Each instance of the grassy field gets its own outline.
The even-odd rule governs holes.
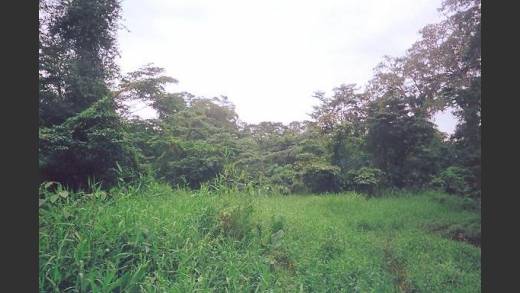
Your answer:
[[[145,292],[191,292],[196,291],[247,292],[480,292],[480,212],[471,201],[436,193],[402,194],[369,199],[356,194],[289,196],[249,196],[237,193],[222,195],[199,192],[175,191],[162,184],[152,184],[146,188],[115,189],[108,193],[98,192],[72,201],[74,195],[62,193],[43,204],[40,211],[39,253],[40,291]]]

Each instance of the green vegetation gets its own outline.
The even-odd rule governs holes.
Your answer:
[[[446,0],[442,8],[445,20],[422,28],[420,39],[400,58],[387,57],[375,68],[373,77],[364,88],[349,83],[334,88],[331,97],[316,91],[317,103],[308,121],[292,121],[289,125],[274,122],[246,123],[240,120],[231,101],[226,97],[199,97],[186,92],[168,92],[166,87],[179,81],[164,74],[164,69],[149,63],[132,72],[121,74],[114,61],[118,51],[116,40],[121,12],[120,2],[116,0],[76,1],[40,0],[40,131],[39,156],[42,181],[57,181],[74,189],[85,188],[89,178],[99,181],[105,189],[114,186],[120,178],[117,170],[125,170],[124,182],[130,182],[142,174],[150,175],[171,185],[198,189],[232,168],[237,176],[226,179],[245,185],[273,189],[286,193],[358,191],[373,194],[388,188],[411,189],[435,188],[458,195],[480,198],[480,100],[480,1]],[[436,129],[431,120],[433,114],[449,107],[453,108],[459,120],[456,132],[450,137]],[[136,118],[127,107],[131,101],[147,105],[157,112],[155,119]]]
[[[48,197],[59,195],[55,203],[45,202],[40,210],[40,289],[47,292],[71,288],[75,290],[101,292],[143,291],[148,292],[190,292],[194,290],[226,292],[259,292],[271,289],[276,291],[333,292],[480,292],[480,248],[463,237],[480,237],[480,215],[477,207],[458,198],[440,193],[397,194],[369,199],[356,193],[290,196],[237,193],[195,192],[171,189],[167,184],[149,183],[123,188],[115,188],[107,192],[95,189],[88,194],[41,193]]]
[[[167,85],[179,82],[153,63],[122,75],[114,60],[118,53],[116,37],[122,10],[119,0],[41,0],[40,5],[39,92],[39,164],[42,183],[39,195],[39,287],[41,292],[177,292],[208,291],[231,292],[480,292],[480,217],[481,181],[480,0],[445,0],[441,9],[445,19],[422,28],[420,37],[402,57],[384,57],[365,88],[346,83],[334,88],[331,97],[316,91],[317,102],[309,120],[285,124],[273,122],[247,123],[241,121],[228,97],[201,97],[185,92],[168,92]],[[459,121],[453,136],[440,132],[431,121],[435,112],[452,108]],[[127,106],[134,101],[156,110],[157,118],[145,119],[134,116]]]

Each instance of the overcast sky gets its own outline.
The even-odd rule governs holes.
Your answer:
[[[236,105],[236,110],[241,120],[252,123],[263,121],[286,122],[309,119],[308,115],[316,101],[312,97],[313,92],[320,90],[330,93],[331,89],[343,83],[356,83],[362,86],[371,78],[373,69],[382,59],[382,55],[401,56],[419,36],[418,30],[427,24],[439,21],[440,15],[437,10],[442,0],[322,0],[318,1],[290,0],[267,0],[257,1],[235,0],[123,0],[123,22],[129,31],[120,31],[119,42],[121,54],[120,65],[123,72],[132,71],[149,62],[166,69],[167,74],[179,80],[179,84],[172,86],[170,91],[188,91],[194,94],[209,97],[225,95]],[[436,121],[440,129],[452,133],[456,121],[447,114],[438,116]],[[140,112],[144,116],[151,116],[150,110],[144,109]]]

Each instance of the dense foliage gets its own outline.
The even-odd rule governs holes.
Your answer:
[[[40,209],[39,250],[39,280],[40,292],[78,291],[83,292],[262,292],[266,291],[291,292],[480,292],[480,215],[468,199],[450,196],[440,193],[416,193],[370,199],[355,193],[315,196],[250,196],[247,192],[231,193],[173,190],[169,185],[153,183],[112,188],[106,192],[96,189],[86,194],[74,193],[58,188],[57,192],[43,192],[45,202]]]
[[[40,5],[39,96],[39,163],[42,181],[39,192],[39,292],[180,292],[203,291],[230,292],[480,292],[480,191],[481,181],[480,0],[445,0],[442,7],[444,21],[424,27],[420,39],[401,57],[384,59],[365,88],[345,83],[333,89],[331,95],[315,92],[317,102],[309,120],[288,123],[266,122],[252,124],[241,121],[228,97],[199,97],[187,92],[169,92],[167,87],[178,82],[152,63],[122,75],[116,65],[116,34],[121,14],[120,0],[41,0]],[[449,136],[439,131],[432,122],[433,114],[450,108],[459,119],[455,133]],[[131,103],[151,107],[158,115],[146,120],[132,113]]]
[[[83,187],[90,178],[100,181],[105,188],[114,185],[121,173],[127,181],[145,173],[176,186],[200,188],[219,178],[234,187],[255,186],[287,193],[357,191],[375,194],[386,188],[423,188],[435,186],[451,193],[480,197],[480,143],[481,139],[480,104],[480,1],[460,0],[446,0],[441,9],[446,17],[442,22],[426,26],[421,32],[421,37],[401,58],[386,57],[375,70],[373,78],[365,89],[347,83],[334,89],[330,97],[319,91],[315,95],[318,102],[309,121],[296,121],[287,125],[273,122],[250,124],[240,121],[228,97],[205,98],[186,93],[171,93],[166,90],[167,84],[178,82],[165,74],[162,68],[149,64],[121,77],[114,60],[118,54],[115,39],[121,12],[120,2],[116,0],[88,0],[54,1],[40,1],[40,167],[43,180],[59,181],[74,188]],[[433,114],[444,109],[452,109],[460,120],[455,133],[450,138],[437,130],[431,120]],[[157,113],[157,118],[144,120],[133,115],[127,106],[131,102],[139,102],[153,108]]]

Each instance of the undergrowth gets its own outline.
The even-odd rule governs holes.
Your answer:
[[[368,198],[355,193],[299,196],[283,196],[276,193],[260,196],[251,189],[242,191],[206,186],[197,191],[175,189],[151,180],[104,190],[92,183],[87,191],[74,192],[54,183],[44,183],[40,189],[39,270],[40,292],[181,292],[204,291],[229,292],[257,292],[273,290],[280,292],[480,292],[480,250],[475,239],[480,239],[480,215],[477,207],[461,198],[428,192]]]

